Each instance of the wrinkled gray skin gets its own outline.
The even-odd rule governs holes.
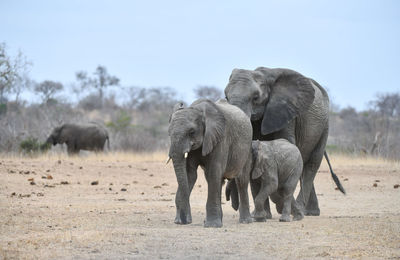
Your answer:
[[[109,138],[107,130],[101,126],[94,123],[90,123],[86,124],[64,124],[61,126],[54,129],[46,141],[48,143],[53,145],[66,143],[67,147],[68,154],[71,155],[78,154],[80,150],[103,151],[106,140],[108,141],[108,149],[109,147]]]
[[[289,69],[273,69],[261,67],[253,70],[234,69],[230,77],[229,82],[225,90],[225,94],[229,103],[239,107],[251,118],[253,129],[253,140],[271,140],[282,138],[296,145],[299,149],[304,163],[302,176],[303,182],[297,201],[306,215],[319,215],[320,211],[313,182],[323,156],[328,136],[329,99],[325,90],[315,81]],[[253,198],[257,195],[260,188],[259,184],[251,182]],[[271,217],[268,199],[265,205],[269,217]],[[227,196],[231,192],[229,187],[236,187],[230,183],[227,187]],[[338,180],[331,170],[332,176],[339,187]],[[230,195],[234,198],[234,194]]]
[[[293,214],[295,220],[301,220],[304,216],[296,201],[293,196],[295,190],[303,169],[303,163],[300,152],[296,146],[283,139],[278,139],[271,141],[253,141],[252,146],[253,161],[251,175],[252,181],[260,183],[260,188],[258,193],[254,200],[255,204],[255,208],[253,216],[256,221],[266,221],[267,217],[267,213],[264,208],[265,202],[269,196],[276,205],[277,211],[282,213],[279,221],[287,222],[291,221],[290,214]]]
[[[250,173],[251,141],[251,123],[248,117],[238,108],[229,104],[224,99],[214,103],[208,100],[197,100],[189,107],[175,106],[175,110],[170,119],[169,132],[171,143],[169,155],[172,160],[178,184],[175,202],[176,206],[175,224],[188,224],[192,222],[189,197],[197,178],[197,169],[199,165],[203,168],[208,185],[208,194],[206,206],[206,219],[204,223],[204,227],[222,227],[221,191],[224,178],[236,178],[237,188],[239,192],[240,206],[240,223],[250,223],[252,219],[249,210],[249,200],[247,192]],[[184,153],[188,153],[188,158],[184,158]]]

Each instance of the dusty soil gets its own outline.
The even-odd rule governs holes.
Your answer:
[[[238,215],[223,198],[223,228],[203,228],[207,188],[205,180],[201,170],[191,198],[193,224],[180,226],[173,223],[175,212],[174,197],[177,186],[172,166],[167,166],[160,155],[144,155],[115,154],[74,158],[58,156],[34,158],[0,158],[0,259],[93,259],[138,258],[142,259],[165,258],[194,258],[241,259],[255,258],[400,258],[400,188],[393,187],[400,182],[400,164],[364,158],[354,159],[331,155],[332,163],[347,192],[346,197],[337,191],[324,162],[315,180],[321,211],[321,217],[308,217],[298,222],[282,223],[278,221],[279,215],[273,209],[273,219],[264,223],[238,224]]]

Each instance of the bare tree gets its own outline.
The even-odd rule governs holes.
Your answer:
[[[194,89],[194,91],[197,99],[198,98],[205,98],[213,101],[217,101],[218,99],[222,98],[222,91],[219,89],[213,86],[198,86],[198,87]]]
[[[25,56],[19,51],[17,56],[13,58],[8,55],[6,51],[6,47],[5,43],[0,43],[0,103],[4,103],[5,95],[13,93],[16,94],[16,101],[18,101],[19,95],[24,89],[28,87],[29,83],[29,79],[27,75],[28,71],[28,67],[32,64],[27,61]]]
[[[82,90],[83,89],[87,87],[91,87],[95,88],[98,92],[98,94],[100,101],[101,107],[103,101],[104,95],[104,91],[110,86],[115,86],[119,85],[119,81],[121,81],[116,76],[112,76],[108,74],[106,67],[99,65],[94,73],[94,77],[89,77],[85,71],[80,71],[76,73],[76,77],[81,86]]]
[[[34,90],[36,92],[42,97],[42,103],[46,104],[50,101],[49,100],[53,98],[56,93],[61,91],[63,89],[63,85],[61,83],[53,81],[47,80],[35,85]]]

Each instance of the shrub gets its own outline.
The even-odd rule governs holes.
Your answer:
[[[51,146],[51,144],[47,143],[41,143],[36,139],[38,138],[31,137],[26,138],[28,139],[23,140],[20,144],[20,149],[26,153],[34,153],[47,151]]]

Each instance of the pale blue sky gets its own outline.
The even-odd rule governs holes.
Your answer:
[[[98,64],[106,65],[110,73],[119,77],[123,86],[133,85],[145,87],[168,86],[175,88],[189,103],[193,98],[192,89],[199,85],[213,85],[224,90],[233,68],[254,69],[259,66],[291,68],[316,80],[328,89],[332,100],[343,108],[350,104],[360,110],[366,108],[366,103],[373,98],[377,92],[391,92],[400,91],[398,79],[400,72],[400,1],[190,1],[77,1],[40,1],[0,0],[0,42],[6,42],[11,51],[21,50],[34,64],[30,76],[37,81],[48,79],[60,81],[67,85],[75,80],[75,72],[79,70],[93,71]]]

